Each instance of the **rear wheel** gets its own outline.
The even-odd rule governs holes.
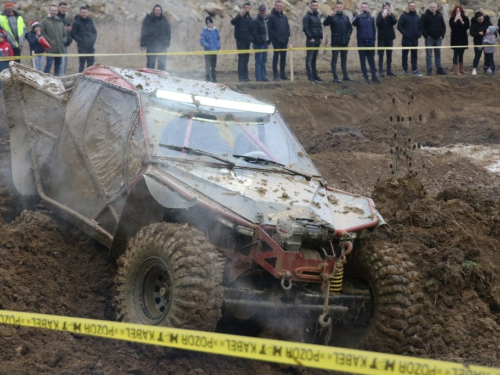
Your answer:
[[[421,320],[421,300],[423,296],[419,291],[417,280],[418,275],[413,263],[409,262],[406,256],[394,248],[387,246],[382,242],[378,242],[366,247],[355,249],[345,265],[345,277],[343,289],[343,294],[358,293],[367,295],[366,303],[350,309],[348,313],[337,319],[331,328],[331,332],[320,332],[323,338],[329,336],[328,345],[391,352],[407,352],[419,344],[418,333]]]
[[[221,316],[222,294],[222,266],[217,260],[217,251],[201,232],[186,225],[167,223],[157,223],[144,228],[128,243],[125,254],[120,257],[118,263],[119,267],[118,274],[115,279],[117,294],[115,298],[118,318],[127,322],[209,331],[213,331]]]

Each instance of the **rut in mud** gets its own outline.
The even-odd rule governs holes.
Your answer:
[[[363,241],[388,244],[405,258],[411,260],[418,272],[417,287],[423,311],[417,335],[410,344],[413,355],[500,367],[500,213],[500,181],[498,175],[487,168],[495,160],[500,134],[499,111],[496,101],[500,90],[495,82],[478,79],[450,79],[396,79],[374,89],[359,82],[334,87],[299,84],[241,85],[236,88],[268,102],[277,102],[280,110],[327,180],[334,187],[371,196],[389,225],[367,235]],[[72,227],[44,212],[24,212],[11,223],[0,222],[0,308],[16,310],[113,320],[116,314],[112,301],[116,265],[107,259],[107,250]],[[0,374],[63,373],[106,374],[135,373],[211,374],[215,373],[268,374],[284,373],[315,374],[323,372],[264,363],[175,351],[165,352],[149,347],[62,333],[4,326],[0,326],[1,365]],[[419,160],[416,176],[390,180],[393,157],[389,152],[395,128],[409,133],[413,142],[423,145],[414,156]],[[477,150],[486,150],[488,156],[479,160],[473,156]],[[7,165],[2,153],[0,165]],[[407,171],[402,169],[399,173],[401,178]]]

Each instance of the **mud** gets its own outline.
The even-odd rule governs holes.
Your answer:
[[[497,99],[500,93],[496,80],[447,77],[443,79],[398,78],[378,86],[355,82],[351,85],[267,84],[236,85],[236,89],[267,101],[276,103],[327,181],[336,188],[372,196],[389,225],[367,234],[364,241],[391,243],[410,258],[419,271],[418,287],[423,294],[423,312],[418,334],[412,343],[412,355],[500,367],[500,202],[500,177],[491,166],[498,162],[498,146],[500,134]],[[14,221],[8,224],[0,220],[0,308],[113,320],[112,288],[117,266],[107,260],[105,249],[72,227],[44,212],[24,212]],[[228,358],[173,351],[159,353],[155,348],[61,333],[0,326],[0,374],[62,373],[105,374],[131,373],[136,374],[211,374],[215,373],[268,374],[282,373],[315,374],[324,372]],[[411,168],[402,162],[395,172],[395,157],[389,149],[405,145],[408,137],[417,147],[411,153],[414,163]],[[5,154],[1,154],[0,164],[5,165]]]

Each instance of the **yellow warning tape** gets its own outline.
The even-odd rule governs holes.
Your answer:
[[[53,330],[140,343],[228,356],[329,370],[361,374],[441,375],[500,375],[500,369],[491,368],[426,359],[332,347],[265,339],[171,328],[88,319],[0,310],[0,324],[5,324]]]
[[[449,49],[475,47],[485,48],[482,44],[477,46],[414,46],[376,47],[295,47],[283,49],[274,49],[270,48],[265,50],[257,50],[253,49],[243,50],[230,50],[208,51],[185,51],[171,52],[149,53],[111,53],[89,54],[62,54],[46,53],[22,56],[4,57],[0,57],[0,61],[21,60],[32,59],[36,56],[55,57],[107,57],[142,56],[187,56],[210,55],[250,54],[262,52],[303,51],[315,50],[319,51],[346,50],[350,51],[369,50],[410,50],[415,49],[419,50],[424,49]],[[500,47],[500,45],[490,45],[486,47]]]

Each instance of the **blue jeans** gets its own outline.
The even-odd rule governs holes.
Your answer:
[[[376,78],[375,55],[375,50],[358,50],[359,55],[361,68],[364,78],[367,79],[368,77],[366,65],[366,59],[369,65],[372,78]],[[362,40],[358,40],[358,47],[375,47],[375,42],[366,41],[366,42]]]
[[[47,56],[45,69],[44,70],[45,73],[50,73],[53,63],[55,64],[54,72],[54,76],[59,76],[61,72],[60,69],[61,63],[62,61],[62,57],[49,57]]]
[[[435,64],[436,68],[441,68],[441,49],[437,48],[438,49],[426,49],[426,67],[427,71],[431,70],[432,68],[432,54],[434,50]],[[442,39],[433,39],[429,37],[425,39],[425,46],[428,47],[432,47],[439,46],[439,48],[442,44]]]
[[[255,52],[255,77],[256,81],[261,81],[267,78],[267,74],[266,67],[267,59],[268,51],[267,53],[268,44],[255,44],[254,42],[253,47],[254,50],[267,50],[264,52]]]

